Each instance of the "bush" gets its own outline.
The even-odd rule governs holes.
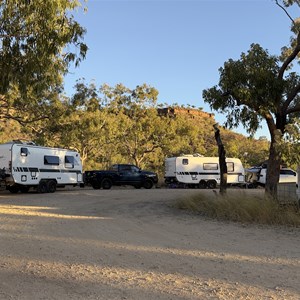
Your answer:
[[[197,213],[210,218],[221,220],[225,220],[244,223],[251,223],[275,225],[284,225],[297,227],[300,226],[300,215],[298,207],[294,206],[282,206],[274,200],[264,198],[263,194],[257,194],[246,191],[235,190],[231,192],[227,191],[227,195],[221,196],[217,191],[212,191],[198,194],[178,200],[175,206],[180,209],[183,209]]]

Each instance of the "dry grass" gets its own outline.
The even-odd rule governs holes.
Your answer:
[[[235,191],[234,193],[228,192],[223,198],[217,191],[209,191],[212,193],[201,193],[181,199],[176,202],[176,208],[183,209],[190,211],[212,218],[220,220],[225,220],[244,223],[250,223],[276,225],[283,225],[296,227],[300,226],[300,214],[299,209],[295,206],[282,206],[272,200],[263,198],[263,194],[250,194],[246,191]]]

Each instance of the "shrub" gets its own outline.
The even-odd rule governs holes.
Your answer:
[[[283,206],[271,199],[265,199],[263,193],[251,193],[247,191],[236,190],[231,192],[227,191],[226,196],[221,196],[218,192],[214,191],[204,192],[180,199],[176,202],[175,206],[180,209],[183,209],[197,213],[210,218],[221,220],[225,220],[244,223],[251,223],[275,225],[300,226],[300,216],[299,209],[295,206]]]

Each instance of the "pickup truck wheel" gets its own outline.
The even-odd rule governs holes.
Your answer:
[[[100,183],[96,181],[97,182],[92,182],[92,184],[91,184],[94,190],[95,189],[100,189],[101,187]]]
[[[143,185],[145,189],[151,189],[153,187],[153,183],[152,180],[148,179],[144,182],[144,184]]]
[[[101,184],[103,189],[110,189],[112,186],[112,181],[110,180],[111,179],[105,178],[103,179]]]

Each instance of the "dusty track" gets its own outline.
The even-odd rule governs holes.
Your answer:
[[[175,199],[180,196],[197,192],[193,190],[175,190],[155,189],[151,190],[119,189],[107,190],[75,189],[58,191],[54,194],[38,194],[34,193],[13,195],[5,192],[0,193],[0,299],[129,299],[135,300],[156,299],[300,299],[300,230],[257,226],[246,226],[208,220],[178,211],[171,207]]]

